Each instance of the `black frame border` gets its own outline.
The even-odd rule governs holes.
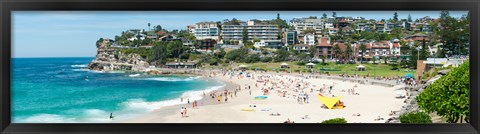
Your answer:
[[[7,133],[124,133],[155,133],[163,132],[170,133],[174,132],[181,133],[217,133],[221,132],[264,133],[290,133],[294,132],[311,133],[325,132],[330,133],[356,133],[360,132],[369,133],[478,133],[480,127],[478,113],[479,101],[478,82],[480,84],[478,67],[479,37],[478,20],[480,16],[479,10],[480,6],[478,0],[361,0],[247,0],[156,0],[140,0],[136,1],[120,0],[105,0],[101,1],[89,0],[0,0],[1,32],[0,40],[2,45],[0,55],[0,83],[1,87],[0,94],[0,133]],[[311,10],[341,11],[356,10],[367,10],[371,11],[378,10],[469,10],[471,17],[471,27],[470,72],[471,76],[470,97],[471,120],[470,124],[433,124],[429,125],[415,124],[352,124],[340,125],[330,124],[326,125],[312,124],[235,124],[155,124],[151,123],[139,124],[106,124],[100,123],[88,124],[84,123],[78,124],[12,124],[10,110],[11,106],[10,102],[11,38],[11,11],[38,11],[36,10],[51,11],[71,10],[86,11],[194,11],[198,10],[213,11],[230,11],[241,10],[260,11],[277,10],[281,11],[298,10],[304,11]]]

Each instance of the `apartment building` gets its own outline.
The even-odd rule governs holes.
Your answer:
[[[284,42],[285,44],[290,45],[297,44],[299,42],[297,37],[298,35],[297,36],[297,31],[286,31],[288,32],[284,32],[284,37],[283,35]]]
[[[218,26],[216,22],[200,22],[195,24],[194,30],[188,30],[194,32],[194,35],[197,39],[202,40],[207,39],[211,39],[218,40],[219,38],[219,31],[220,33]]]
[[[322,37],[319,39],[319,43],[314,47],[316,47],[316,51],[315,58],[321,58],[322,56],[328,59],[331,59],[332,57],[332,50],[333,46],[330,43],[330,38],[326,37]]]
[[[309,29],[313,29],[315,30],[315,34],[320,35],[322,31],[324,28],[324,23],[322,19],[318,18],[295,18],[290,21],[292,26],[293,26],[298,33],[299,33],[305,30]]]
[[[248,34],[248,41],[251,41],[255,39],[266,40],[280,40],[278,39],[278,35],[280,32],[279,27],[276,25],[257,23],[253,21],[247,21],[247,24],[243,23],[239,25],[222,25],[221,35],[223,40],[235,41],[239,41],[243,40],[243,33],[244,29],[246,29]]]

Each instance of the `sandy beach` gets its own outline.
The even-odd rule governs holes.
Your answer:
[[[297,123],[318,123],[328,119],[337,118],[344,118],[350,123],[384,123],[389,118],[393,117],[389,112],[400,110],[404,104],[404,99],[399,99],[395,98],[398,89],[402,88],[403,84],[389,87],[374,85],[366,85],[355,82],[337,80],[321,78],[295,76],[291,74],[271,74],[249,71],[243,73],[242,75],[238,72],[209,72],[204,73],[204,77],[216,79],[224,81],[226,85],[225,89],[219,89],[216,94],[223,94],[224,90],[228,89],[228,102],[224,100],[225,96],[221,96],[221,102],[218,102],[218,95],[212,98],[210,93],[206,93],[205,97],[201,100],[198,100],[198,107],[194,108],[184,100],[185,105],[179,105],[163,107],[133,119],[121,120],[116,120],[112,122],[140,123],[282,123],[288,119]],[[340,100],[346,107],[342,109],[332,109],[322,108],[323,103],[316,98],[319,93],[327,97],[338,96],[343,96]],[[265,91],[261,89],[269,89],[269,94],[265,94],[268,98],[263,100],[255,100],[255,96],[263,96]],[[187,117],[182,117],[180,113],[181,106],[187,108]],[[307,94],[308,99],[299,101],[298,94]],[[355,95],[348,93],[349,89],[354,89]],[[280,114],[277,116],[272,116],[271,114]],[[375,120],[379,117],[384,120]],[[332,86],[332,90],[328,91],[330,86]],[[354,114],[360,114],[360,116],[354,116]],[[285,97],[283,95],[286,90]]]

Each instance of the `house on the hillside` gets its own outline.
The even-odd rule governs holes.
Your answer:
[[[315,35],[311,33],[308,33],[304,35],[304,44],[313,45],[315,44]]]
[[[309,49],[311,46],[307,44],[297,44],[293,46],[293,50],[296,51],[300,53],[309,53]]]

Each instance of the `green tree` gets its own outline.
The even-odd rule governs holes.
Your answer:
[[[208,60],[209,65],[213,65],[211,66],[215,65],[215,66],[219,64],[221,61],[218,57],[213,57]]]
[[[342,53],[342,51],[338,44],[335,44],[333,48],[333,51],[336,59],[341,59]]]
[[[426,60],[428,58],[429,52],[428,47],[425,40],[422,40],[422,47],[420,51],[420,55],[419,57],[420,59],[418,60]]]
[[[150,30],[150,28],[151,24],[149,23],[147,24],[149,28],[149,32]]]
[[[412,22],[413,21],[411,15],[409,13],[407,21],[410,22]]]
[[[338,17],[337,16],[336,12],[332,12],[332,17],[334,18]]]
[[[273,58],[271,57],[265,57],[261,58],[261,61],[264,62],[269,62],[273,60]]]
[[[248,32],[246,27],[244,27],[242,33],[242,41],[244,44],[247,43],[248,39]]]
[[[309,58],[311,58],[315,57],[315,56],[317,52],[317,48],[315,46],[311,46],[309,49]]]
[[[393,16],[394,23],[395,22],[399,21],[398,20],[398,13],[396,11]]]
[[[254,63],[260,61],[260,57],[259,54],[252,54],[247,57],[243,59],[243,62],[248,63]]]
[[[238,62],[242,60],[244,57],[245,59],[245,55],[248,55],[249,50],[247,49],[249,48],[242,47],[242,48],[230,51],[225,55],[225,58],[230,61],[234,61]]]
[[[418,47],[414,47],[410,49],[411,53],[410,51],[411,56],[410,57],[409,66],[415,68],[415,70],[417,66],[417,62],[419,55],[419,51],[418,49],[417,51]]]
[[[152,56],[150,56],[149,62],[153,62],[161,64],[165,64],[167,61],[168,56],[169,58],[167,51],[167,45],[162,42],[155,42],[153,49],[152,47],[153,51]]]
[[[406,113],[401,115],[400,118],[400,122],[403,123],[412,123],[416,124],[423,123],[432,123],[431,117],[427,114],[423,112],[413,112],[411,113]]]
[[[219,51],[214,54],[217,58],[222,59],[225,57],[226,53],[224,49],[222,48],[221,47],[220,51]]]
[[[441,10],[440,17],[441,20],[446,20],[450,15],[449,16],[449,11],[443,10],[442,12]]]
[[[322,65],[325,65],[326,56],[322,55],[320,55],[319,58],[322,59]]]
[[[161,25],[156,25],[158,26],[154,26],[154,31],[157,32],[161,31],[162,29]]]
[[[420,93],[416,99],[420,108],[430,113],[433,112],[447,119],[447,122],[451,123],[455,123],[459,120],[461,122],[466,121],[468,124],[469,118],[470,84],[470,77],[469,73],[470,67],[469,61],[466,61],[458,67],[453,69],[445,75],[441,77],[432,84],[426,87],[426,89],[421,93]]]
[[[335,118],[333,119],[325,120],[320,123],[324,124],[343,124],[348,122],[343,118]]]
[[[325,13],[323,13],[322,18],[325,19],[327,18],[327,14]]]
[[[167,52],[169,55],[169,57],[174,58],[179,58],[180,54],[182,54],[185,50],[182,42],[180,41],[172,41],[167,44]]]
[[[99,38],[99,40],[97,40],[97,43],[102,42],[105,40],[103,38]]]

